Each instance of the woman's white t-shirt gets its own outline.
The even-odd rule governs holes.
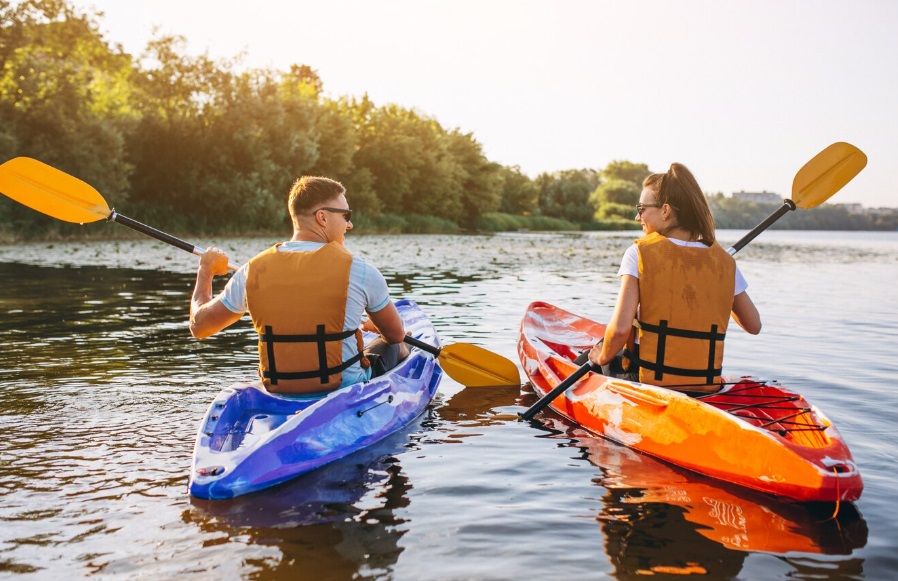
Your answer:
[[[639,278],[638,265],[638,248],[636,244],[633,244],[625,251],[618,274],[619,279],[623,275],[630,275],[638,279]],[[748,286],[746,281],[737,265],[735,271],[735,285],[734,296],[738,295],[746,291]],[[673,238],[666,238],[671,242],[680,246],[693,247],[710,248],[700,241],[686,241]]]

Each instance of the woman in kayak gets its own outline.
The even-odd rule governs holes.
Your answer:
[[[635,217],[646,234],[625,252],[619,272],[621,285],[615,308],[603,339],[588,353],[589,360],[602,367],[606,373],[646,383],[692,391],[715,391],[721,379],[724,338],[730,316],[746,331],[755,335],[762,329],[759,313],[746,291],[747,284],[731,256],[716,242],[714,221],[705,197],[690,170],[674,162],[666,173],[651,174],[644,181]]]

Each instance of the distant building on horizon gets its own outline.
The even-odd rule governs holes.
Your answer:
[[[783,198],[777,194],[765,191],[759,192],[749,192],[742,191],[738,192],[733,192],[732,197],[740,200],[762,204],[779,204],[783,202]]]
[[[833,204],[844,209],[845,209],[848,214],[874,216],[889,216],[898,214],[898,208],[883,207],[873,208],[868,208],[859,203],[845,203],[843,204]]]
[[[892,207],[880,207],[876,208],[865,208],[864,213],[871,215],[880,215],[885,216],[892,215],[898,213],[898,208]]]

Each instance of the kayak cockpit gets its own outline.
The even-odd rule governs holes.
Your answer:
[[[220,401],[214,402],[207,415],[203,430],[210,439],[209,449],[216,452],[232,452],[243,446],[252,446],[258,441],[279,428],[290,419],[321,399],[320,398],[298,399],[290,399],[275,397],[258,388],[248,389],[252,384],[246,384],[228,388],[223,395],[228,396]],[[235,401],[228,402],[229,398]]]

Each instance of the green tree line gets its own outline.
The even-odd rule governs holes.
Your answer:
[[[241,68],[239,59],[216,61],[206,56],[187,56],[182,36],[153,37],[141,55],[133,56],[106,41],[99,32],[100,13],[78,11],[64,0],[0,0],[0,162],[23,155],[36,158],[90,183],[117,209],[146,223],[175,232],[237,234],[284,231],[289,228],[284,199],[293,181],[301,175],[324,175],[343,182],[362,230],[388,232],[438,232],[521,229],[611,229],[636,227],[632,212],[648,169],[645,165],[615,160],[602,169],[563,170],[530,178],[519,169],[489,161],[472,133],[446,128],[428,115],[392,104],[377,105],[367,97],[325,97],[322,80],[311,66],[297,63],[285,71]],[[68,235],[77,231],[0,196],[0,233],[8,239]],[[740,217],[752,213],[741,205],[732,211]],[[718,199],[716,211],[731,212],[727,204]]]

